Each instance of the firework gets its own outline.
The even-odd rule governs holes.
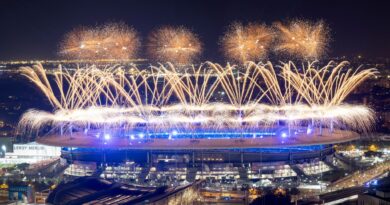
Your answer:
[[[60,55],[73,59],[118,59],[122,60],[134,58],[140,46],[140,41],[137,32],[132,28],[122,23],[111,23],[93,28],[81,27],[74,30],[67,34],[60,46]]]
[[[56,109],[55,113],[36,111],[27,112],[20,121],[20,127],[36,130],[45,125],[50,124],[56,127],[70,126],[81,128],[86,126],[101,127],[123,127],[133,130],[144,123],[149,131],[158,132],[164,132],[172,128],[185,132],[198,129],[213,130],[254,130],[259,127],[267,127],[275,125],[280,121],[288,122],[289,126],[300,126],[310,124],[322,127],[346,127],[358,130],[368,130],[374,121],[372,110],[364,106],[355,106],[342,104],[345,97],[362,82],[376,73],[375,69],[356,71],[346,68],[349,63],[345,62],[338,64],[331,62],[323,68],[318,68],[312,63],[299,69],[291,62],[280,65],[280,72],[276,71],[271,63],[265,64],[261,63],[247,62],[245,71],[241,72],[229,65],[225,66],[209,62],[178,73],[173,64],[163,65],[156,67],[152,66],[150,70],[141,70],[134,66],[129,69],[125,69],[121,67],[111,67],[103,69],[92,66],[70,72],[61,68],[50,77],[40,64],[33,67],[25,67],[21,69],[22,74],[34,83],[45,95]],[[214,97],[221,91],[226,94],[227,100],[223,102],[216,101]]]
[[[281,23],[276,23],[275,26],[279,32],[278,39],[278,43],[275,49],[277,51],[283,52],[290,55],[305,59],[317,59],[321,57],[325,52],[327,48],[329,40],[329,30],[323,21],[313,22],[300,20],[291,21],[287,26]]]
[[[185,28],[181,27],[163,27],[151,33],[149,37],[148,46],[148,52],[150,56],[156,60],[161,61],[167,61],[175,63],[183,64],[187,64],[192,62],[195,58],[199,56],[202,50],[202,46],[197,36],[189,30]]]
[[[270,106],[262,104],[245,105],[240,107],[222,103],[216,103],[203,106],[193,105],[168,105],[163,107],[147,106],[138,106],[130,108],[110,107],[89,107],[85,109],[59,110],[54,113],[32,110],[25,113],[21,118],[20,125],[24,129],[28,129],[37,130],[47,125],[53,125],[54,127],[67,126],[71,125],[75,128],[82,130],[88,126],[99,127],[125,128],[129,130],[143,130],[138,125],[143,124],[147,126],[148,131],[155,133],[162,133],[168,130],[175,129],[185,133],[191,130],[209,130],[213,132],[228,130],[238,130],[247,132],[262,127],[269,127],[276,124],[281,121],[285,122],[289,122],[296,127],[309,124],[313,122],[318,126],[331,127],[331,126],[343,128],[347,127],[358,131],[369,129],[374,119],[372,110],[364,106],[339,105],[337,106],[316,106],[312,107],[305,105]]]
[[[222,49],[224,53],[227,58],[237,62],[256,61],[263,60],[267,55],[270,46],[274,38],[274,32],[264,24],[259,24],[251,23],[245,26],[240,23],[234,23],[225,34],[221,39]]]

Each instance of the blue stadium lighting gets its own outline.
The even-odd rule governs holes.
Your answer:
[[[256,138],[256,134],[253,134],[253,138]]]
[[[187,132],[180,132],[176,130],[174,130],[170,132],[157,132],[149,134],[150,137],[164,138],[168,138],[169,136],[170,135],[181,138],[189,137],[206,138],[231,138],[238,137],[253,138],[254,135],[256,139],[259,136],[276,136],[276,132],[231,132],[233,131],[227,132],[211,132],[207,131],[207,132],[203,131]],[[142,138],[146,135],[142,134],[138,134],[138,138]]]
[[[287,137],[287,133],[283,132],[281,135],[282,138],[286,138]]]
[[[264,152],[268,153],[273,152],[283,153],[290,152],[301,152],[314,151],[318,151],[323,149],[327,147],[328,146],[320,145],[311,145],[307,146],[296,146],[286,147],[266,148],[248,148],[244,149],[247,151],[254,152]],[[74,150],[83,151],[88,151],[92,150],[96,151],[100,151],[100,148],[77,148],[63,147],[62,150],[69,151],[70,149]],[[242,151],[242,149],[236,148],[232,148],[233,151]],[[367,184],[371,184],[373,180],[366,183]],[[135,142],[131,142],[132,144]]]
[[[172,135],[169,135],[168,139],[171,140],[172,139]]]
[[[374,180],[370,183],[374,186],[377,186],[378,184],[378,180]]]
[[[110,140],[111,137],[110,134],[104,134],[104,139],[106,140]]]
[[[98,133],[94,136],[97,138],[100,138],[100,133]]]
[[[130,135],[130,139],[133,140],[135,139],[135,137],[132,133],[132,135]]]
[[[308,131],[305,133],[310,134],[312,133],[312,131],[311,127],[308,127],[307,130]]]
[[[143,139],[144,137],[144,135],[145,134],[141,133],[138,135],[140,139]]]

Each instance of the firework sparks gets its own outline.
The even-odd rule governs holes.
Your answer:
[[[281,23],[276,23],[275,26],[279,32],[278,39],[278,43],[275,49],[277,51],[283,52],[290,55],[305,59],[317,59],[321,57],[325,52],[327,48],[329,40],[329,30],[323,21],[313,22],[300,20],[291,21],[288,25],[284,25]]]
[[[176,72],[176,68],[171,64],[153,67],[148,71],[132,67],[128,73],[121,67],[111,67],[103,69],[92,66],[70,72],[61,68],[50,77],[41,65],[21,68],[21,73],[37,85],[57,110],[54,114],[40,111],[30,111],[23,116],[20,122],[20,127],[37,130],[44,125],[50,124],[56,126],[72,125],[72,127],[80,127],[88,125],[111,127],[120,126],[135,130],[139,124],[146,124],[151,131],[166,131],[173,127],[179,129],[190,130],[200,128],[207,130],[252,130],[262,126],[266,127],[274,125],[283,120],[290,125],[300,126],[310,123],[314,125],[329,127],[338,126],[342,128],[346,127],[358,130],[366,130],[370,128],[374,119],[372,110],[364,106],[343,105],[342,103],[346,96],[362,82],[376,73],[375,69],[356,71],[344,68],[349,64],[345,62],[338,64],[331,62],[323,68],[317,68],[311,63],[299,69],[291,62],[281,65],[279,74],[270,62],[266,64],[250,62],[246,63],[246,72],[236,71],[235,67],[229,65],[225,66],[209,62],[201,65],[197,68],[187,69],[183,72]],[[220,103],[213,100],[218,91],[222,91],[226,94],[228,101]]]
[[[230,27],[221,40],[223,52],[227,58],[237,62],[256,61],[264,59],[267,55],[270,46],[274,38],[274,32],[264,24],[259,24],[251,23],[245,26],[240,23],[234,23]]]
[[[89,28],[83,27],[75,29],[66,35],[60,46],[60,55],[73,59],[118,59],[120,60],[131,59],[135,57],[140,46],[140,41],[137,32],[132,28],[122,23],[110,23],[94,28]]]
[[[167,61],[175,63],[183,64],[187,64],[192,62],[195,58],[199,56],[202,50],[202,46],[197,36],[189,30],[185,28],[181,27],[163,27],[154,32],[150,33],[148,44],[148,52],[151,57],[157,60],[162,61]]]

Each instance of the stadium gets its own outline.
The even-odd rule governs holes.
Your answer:
[[[235,24],[222,39],[225,55],[235,63],[220,64],[209,61],[198,64],[191,63],[200,53],[202,48],[197,36],[184,28],[163,28],[152,33],[148,46],[148,51],[152,58],[167,63],[160,63],[147,65],[132,63],[122,64],[120,60],[134,57],[140,42],[133,30],[121,24],[114,24],[87,30],[76,30],[67,35],[61,46],[60,54],[77,59],[85,58],[93,60],[90,65],[70,67],[60,65],[58,69],[47,70],[40,64],[21,68],[20,72],[40,90],[53,107],[53,112],[32,109],[23,114],[18,125],[19,132],[29,136],[37,136],[35,140],[41,144],[63,147],[61,156],[82,173],[68,172],[72,175],[92,175],[97,169],[121,179],[130,177],[128,173],[135,173],[139,183],[152,178],[151,173],[157,172],[158,178],[192,181],[200,178],[230,176],[236,179],[255,177],[269,179],[268,171],[275,178],[293,177],[300,173],[293,167],[300,166],[310,174],[317,174],[329,169],[323,162],[332,161],[333,145],[360,139],[360,134],[370,130],[374,121],[374,112],[367,106],[344,103],[350,93],[365,80],[376,75],[376,69],[352,69],[347,61],[338,63],[331,61],[325,65],[314,60],[323,54],[327,41],[326,27],[320,22],[316,24],[297,20],[289,25],[275,24],[280,31],[277,46],[272,43],[275,37],[273,31],[264,25],[251,24],[247,25]],[[307,59],[298,65],[290,61],[277,63],[251,61],[251,59],[264,59],[272,45],[275,51]],[[117,60],[104,63],[104,58],[112,58]],[[134,170],[125,173],[119,170]]]

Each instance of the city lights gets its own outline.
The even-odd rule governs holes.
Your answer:
[[[0,202],[6,204],[166,204],[172,205],[209,204],[365,204],[374,203],[385,204],[390,201],[390,117],[389,105],[390,71],[389,49],[386,45],[390,32],[385,23],[390,17],[386,4],[379,2],[324,2],[224,1],[173,1],[59,2],[51,3],[15,1],[0,4],[2,30],[0,40],[0,114]]]

